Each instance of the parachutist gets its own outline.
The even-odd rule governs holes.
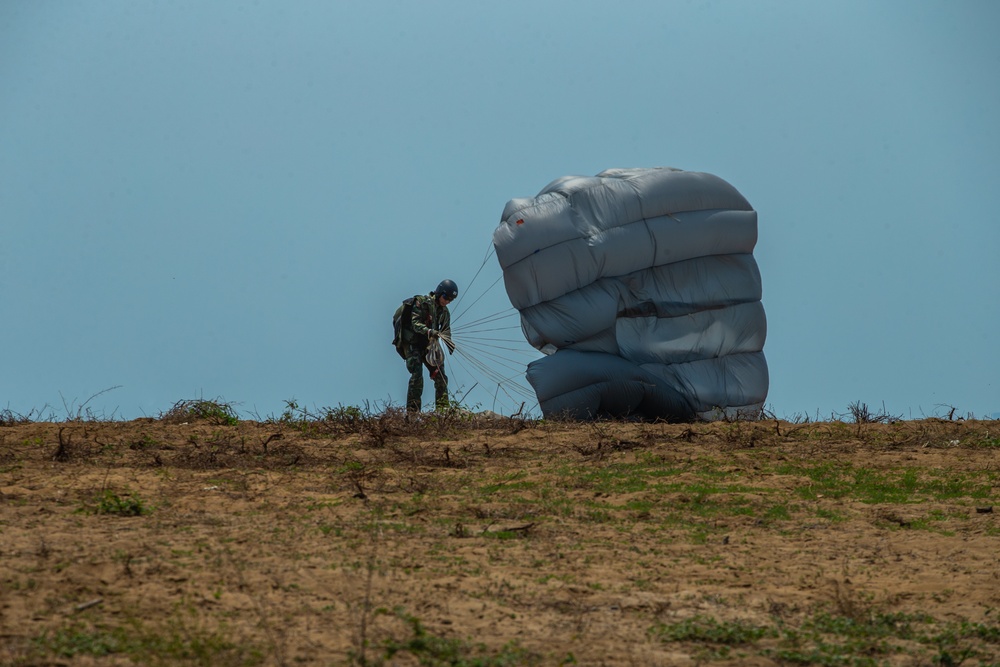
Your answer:
[[[394,324],[397,329],[394,343],[404,360],[410,376],[408,383],[406,407],[408,413],[415,413],[421,410],[423,387],[423,367],[427,367],[435,389],[435,407],[440,410],[448,407],[448,379],[444,370],[444,359],[439,340],[443,340],[451,353],[455,349],[451,340],[450,317],[448,306],[458,295],[458,289],[454,281],[446,279],[440,282],[435,290],[426,295],[416,295],[402,304],[397,311]]]

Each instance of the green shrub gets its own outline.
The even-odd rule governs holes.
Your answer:
[[[165,421],[176,423],[206,420],[214,424],[225,425],[236,425],[239,421],[232,404],[216,400],[193,399],[195,400],[183,400],[178,402],[169,410],[159,417]]]
[[[141,498],[128,492],[120,495],[108,488],[97,498],[95,512],[97,514],[106,514],[122,516],[140,516],[148,514],[152,511]]]

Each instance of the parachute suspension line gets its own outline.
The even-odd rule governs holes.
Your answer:
[[[495,411],[498,395],[502,392],[510,400],[512,409],[519,404],[523,410],[525,402],[534,402],[534,395],[529,391],[515,384],[510,383],[505,383],[502,378],[496,381],[496,389],[493,395],[493,408]],[[462,362],[458,362],[468,373],[469,371]],[[506,384],[510,390],[504,386]]]
[[[463,332],[462,338],[466,340],[470,340],[485,346],[492,347],[499,349],[526,354],[532,354],[532,353],[519,347],[506,347],[496,343],[504,343],[515,344],[522,343],[525,341],[515,339],[483,337],[478,336],[474,337],[470,337]]]
[[[508,331],[523,331],[521,324],[502,326],[488,326],[493,323],[503,323],[501,322],[519,314],[512,309],[484,317],[454,329],[453,332],[460,335],[463,341],[469,342],[469,344],[476,343],[526,355],[531,353],[523,348],[512,347],[524,342],[523,338],[514,339],[494,336],[497,332]]]
[[[489,383],[503,388],[505,394],[516,394],[524,398],[534,398],[533,392],[523,385],[516,382],[510,377],[506,377],[494,373],[486,376]],[[465,360],[470,361],[467,357]]]
[[[494,394],[494,405],[495,403],[497,394],[501,391],[515,404],[517,404],[520,397],[521,400],[521,408],[526,402],[535,400],[533,394],[520,394],[520,391],[518,397],[515,397],[500,384],[497,385],[497,390]],[[536,407],[537,403],[535,403]]]
[[[460,357],[472,365],[481,373],[494,382],[510,397],[511,392],[518,394],[524,398],[530,399],[534,398],[533,392],[527,388],[511,379],[516,376],[505,377],[479,360],[465,353],[460,353]],[[459,362],[464,368],[466,367]]]
[[[464,349],[456,346],[450,335],[443,332],[438,336],[449,348],[458,352],[460,357],[465,359],[482,373],[500,384],[506,384],[517,386],[519,390],[530,396],[530,392],[525,388],[513,382],[512,378],[522,373],[523,366],[519,363],[490,351],[487,346],[473,343],[466,346],[476,352],[479,357],[483,357],[497,364],[515,372],[514,376],[505,377],[487,364],[482,359],[472,355]],[[438,356],[434,360],[440,359],[440,363],[434,365],[441,365],[444,361],[444,356],[438,343],[430,348],[436,349]],[[427,361],[431,361],[430,356]]]
[[[475,338],[479,338],[485,335],[497,336],[496,335],[506,336],[511,334],[498,334],[497,332],[523,331],[522,326],[516,326],[489,327],[479,328],[468,328],[452,329],[453,333],[459,335],[462,339]],[[507,339],[512,342],[515,340],[526,342],[522,336],[515,339]]]
[[[512,324],[507,316],[502,317],[484,318],[476,322],[471,322],[458,327],[452,327],[452,331],[460,332],[464,336],[469,334],[488,333],[496,331],[522,331],[521,323]],[[488,326],[494,324],[499,326]]]
[[[496,323],[518,315],[517,311],[512,308],[509,308],[493,314],[484,316],[471,322],[467,322],[458,327],[453,327],[453,330],[462,330],[481,325]]]
[[[523,373],[523,364],[514,363],[510,360],[487,353],[480,356],[492,357],[491,361],[495,361],[497,366],[501,366],[515,373],[509,376],[504,377],[496,368],[485,363],[480,357],[469,354],[466,350],[459,350],[459,355],[481,370],[485,374],[489,377],[507,382],[513,382],[512,378],[521,376]]]
[[[467,312],[492,289],[497,285],[503,277],[502,274],[471,304],[464,309],[461,313],[457,314],[453,321],[456,321],[459,319]]]
[[[529,393],[520,395],[522,399],[517,411],[515,414],[523,414],[524,406],[535,398]],[[502,388],[502,386],[498,384],[497,389],[494,393],[494,407],[499,393]],[[504,392],[516,405],[518,399],[510,395],[505,389]],[[537,401],[535,401],[531,409],[537,408],[539,405]]]
[[[474,283],[476,279],[479,275],[482,270],[491,259],[495,253],[495,248],[491,240],[491,242],[488,245],[487,251],[481,264],[479,268],[473,278],[470,282],[470,287]]]
[[[510,365],[523,367],[526,359],[530,360],[538,357],[538,355],[528,351],[515,348],[511,348],[490,344],[467,342],[462,346],[465,350],[480,354],[493,360],[506,362],[510,368]],[[519,361],[510,357],[516,357],[520,359]]]
[[[513,380],[524,373],[524,361],[519,362],[497,353],[492,349],[500,349],[524,355],[529,354],[526,350],[507,348],[478,341],[470,341],[458,347],[449,333],[442,332],[438,337],[451,349],[459,353],[455,362],[473,378],[484,377],[497,387],[493,396],[494,408],[501,393],[516,405],[519,401],[523,409],[523,404],[534,399],[533,391]],[[464,394],[462,400],[466,398],[481,381],[477,380],[475,384]],[[514,372],[510,375],[499,372],[498,367]],[[439,345],[435,345],[441,355],[441,362],[444,362]],[[462,363],[462,359],[470,365]],[[469,366],[476,370],[470,370]],[[513,343],[517,341],[506,341]]]
[[[496,383],[497,389],[493,396],[493,409],[496,410],[496,396],[501,390],[511,401],[513,406],[517,404],[519,400],[512,396],[511,392],[521,395],[525,399],[529,400],[535,397],[525,389],[514,384],[499,376],[488,367],[463,352],[459,352],[459,358],[453,361],[464,369],[470,376],[475,377],[476,374],[470,371],[460,359],[464,359],[472,364],[491,381],[487,384]],[[458,403],[464,403],[473,390],[482,383],[477,381],[458,399]],[[504,388],[505,384],[510,386],[510,390]]]
[[[487,251],[484,257],[483,264],[485,265],[495,254],[495,245],[491,240],[488,245]]]
[[[439,333],[440,340],[444,341],[451,351],[458,351],[461,357],[464,353],[456,348],[450,336],[444,332]],[[455,403],[463,406],[466,399],[479,383],[478,380],[460,397],[455,399]],[[440,354],[440,366],[444,366],[446,361],[443,352],[440,348],[440,344],[435,340],[435,346]],[[456,359],[459,366],[465,367]],[[448,362],[449,367],[452,362]],[[469,373],[470,376],[474,374]]]
[[[484,257],[483,261],[466,288],[462,292],[462,296],[460,296],[458,302],[455,304],[456,308],[461,304],[464,293],[471,293],[471,289],[483,269],[491,258],[495,250],[491,241],[486,254]],[[456,320],[469,309],[467,308],[455,317]],[[492,286],[485,291],[488,292],[492,287]]]
[[[480,325],[471,325],[468,327],[462,327],[452,330],[460,332],[464,335],[486,333],[490,333],[500,331],[511,331],[515,330],[522,331],[523,327],[520,325],[513,325],[484,328],[472,328]],[[485,325],[489,323],[481,323]]]
[[[480,359],[474,357],[454,343],[451,337],[442,332],[439,337],[449,348],[458,352],[460,356],[467,359],[488,376],[506,381],[522,372],[523,364],[490,351],[487,346],[472,344],[464,346],[470,348],[478,354],[508,369],[515,371],[516,375],[504,378]],[[428,363],[434,366],[443,366],[445,361],[444,354],[439,342],[435,340],[428,348],[426,359]]]
[[[478,374],[499,382],[513,382],[512,378],[520,376],[523,372],[521,368],[508,366],[505,369],[506,373],[491,365],[476,356],[471,355],[467,352],[460,352],[459,357],[464,360],[477,369]],[[514,373],[511,375],[506,375],[511,372]]]
[[[476,321],[454,329],[452,333],[460,336],[466,346],[479,350],[483,350],[490,347],[524,357],[535,357],[535,351],[522,345],[525,341],[520,337],[515,339],[486,335],[502,331],[523,330],[520,324],[511,326],[490,327],[488,324],[502,320],[512,316],[518,316],[517,311],[511,311],[488,316]]]
[[[497,333],[497,332],[508,331],[518,328],[509,328],[486,329],[470,331],[464,331],[460,332],[462,340],[485,341],[503,342],[512,343],[524,343],[524,338],[515,338],[513,339],[504,337],[498,338],[494,336],[505,336],[510,334]]]

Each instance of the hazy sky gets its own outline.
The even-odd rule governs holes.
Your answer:
[[[404,402],[407,373],[390,345],[392,312],[400,300],[452,277],[463,291],[458,324],[509,309],[495,257],[482,264],[507,199],[534,195],[554,178],[620,167],[668,166],[717,174],[739,189],[759,213],[757,257],[763,280],[771,387],[766,406],[779,416],[841,414],[855,400],[908,418],[957,411],[986,417],[1000,410],[1000,129],[1000,3],[992,1],[764,1],[297,2],[1,0],[0,10],[0,408],[22,413],[48,407],[61,418],[85,405],[104,417],[156,416],[180,400],[202,397],[232,401],[243,414],[278,415],[290,398],[310,407]],[[457,356],[451,359],[452,387],[479,406],[509,413],[518,403]],[[480,360],[522,383],[527,354],[512,371],[488,356]]]

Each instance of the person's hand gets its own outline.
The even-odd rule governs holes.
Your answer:
[[[438,337],[439,333],[439,331],[435,329],[428,328],[428,337],[430,338],[434,338]]]

